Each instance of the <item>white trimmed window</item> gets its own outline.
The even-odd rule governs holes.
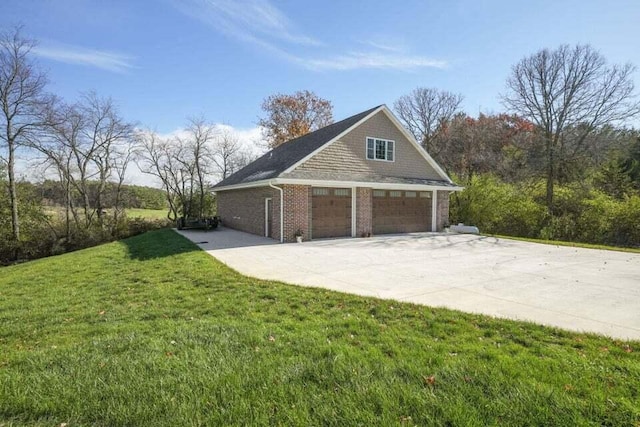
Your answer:
[[[386,195],[386,191],[382,190],[374,190],[373,193],[373,197],[385,197]]]
[[[391,140],[380,139],[376,138],[366,137],[366,151],[367,159],[371,160],[394,161],[395,147],[395,142]]]
[[[389,196],[393,198],[397,198],[402,196],[402,192],[400,191],[389,191]]]
[[[334,191],[334,195],[337,196],[350,196],[350,190],[348,189],[335,189]]]
[[[405,193],[405,197],[410,198],[416,198],[416,192],[410,191],[406,191]]]
[[[420,195],[421,198],[431,198],[431,192],[421,192]]]
[[[312,190],[313,195],[316,196],[327,196],[329,193],[329,189],[327,188],[322,188],[314,187]]]

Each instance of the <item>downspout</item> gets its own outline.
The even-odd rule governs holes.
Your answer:
[[[273,185],[271,181],[269,181],[268,185],[272,188],[277,189],[280,193],[280,242],[284,244],[283,225],[283,219],[284,219],[283,215],[284,211],[283,198],[283,189],[279,187]]]

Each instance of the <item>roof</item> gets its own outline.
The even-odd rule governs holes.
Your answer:
[[[247,183],[275,178],[295,164],[344,132],[382,106],[380,105],[345,119],[284,143],[268,152],[259,158],[215,185],[212,189],[228,186]]]
[[[314,182],[318,184],[346,184],[381,185],[389,188],[402,187],[420,188],[430,190],[440,190],[459,191],[463,188],[456,185],[399,121],[385,105],[380,105],[300,137],[291,140],[273,149],[242,169],[211,187],[212,191],[221,191],[277,184],[308,184]],[[403,177],[384,176],[368,173],[358,173],[354,170],[310,171],[299,170],[297,167],[380,111],[384,113],[442,179],[422,179]]]

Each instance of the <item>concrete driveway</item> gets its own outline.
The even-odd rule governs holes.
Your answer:
[[[350,239],[321,240],[296,244],[279,244],[273,240],[233,230],[222,228],[213,232],[185,231],[179,233],[199,244],[202,249],[237,271],[249,276],[307,286],[319,287],[356,294],[449,308],[507,318],[525,320],[572,330],[593,332],[625,339],[640,339],[640,255],[620,252],[565,247],[470,235],[422,233]]]

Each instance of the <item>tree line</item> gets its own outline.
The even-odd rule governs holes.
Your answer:
[[[544,49],[523,59],[513,66],[501,99],[506,113],[470,117],[460,110],[462,96],[431,88],[419,88],[397,100],[393,106],[401,120],[423,146],[466,190],[452,195],[450,221],[476,224],[485,232],[511,235],[627,246],[640,246],[640,131],[629,126],[640,111],[632,77],[635,68],[632,64],[610,65],[600,53],[588,45],[563,46],[554,50]]]
[[[23,36],[20,28],[0,33],[0,185],[3,189],[0,195],[0,263],[49,255],[127,236],[147,229],[170,224],[179,216],[201,216],[213,214],[214,206],[209,186],[214,176],[224,177],[251,161],[251,156],[233,135],[202,119],[191,119],[183,134],[167,137],[138,126],[136,122],[124,118],[115,102],[94,92],[82,94],[76,102],[69,102],[47,91],[48,78],[33,58],[32,52],[37,42]],[[168,222],[134,220],[127,218],[126,209],[134,207],[134,198],[153,198],[150,193],[125,185],[134,163],[144,172],[156,177],[162,186]],[[20,153],[38,162],[47,179],[38,186],[17,179],[17,160]],[[52,201],[57,209],[46,208]]]
[[[116,194],[115,187],[119,184],[115,182],[107,182],[104,189],[101,202],[103,209],[109,210],[114,208],[119,205],[126,209],[138,209],[167,210],[166,196],[163,190],[158,188],[137,185],[125,184],[121,186],[119,194],[119,201],[114,197]],[[33,192],[38,195],[44,206],[53,208],[63,206],[66,201],[66,195],[56,180],[46,179],[36,182],[24,182],[24,185],[30,187]],[[98,192],[102,185],[97,181],[89,181],[87,185],[91,205],[97,204]],[[76,200],[71,203],[77,205],[81,203],[79,194],[76,194]]]

